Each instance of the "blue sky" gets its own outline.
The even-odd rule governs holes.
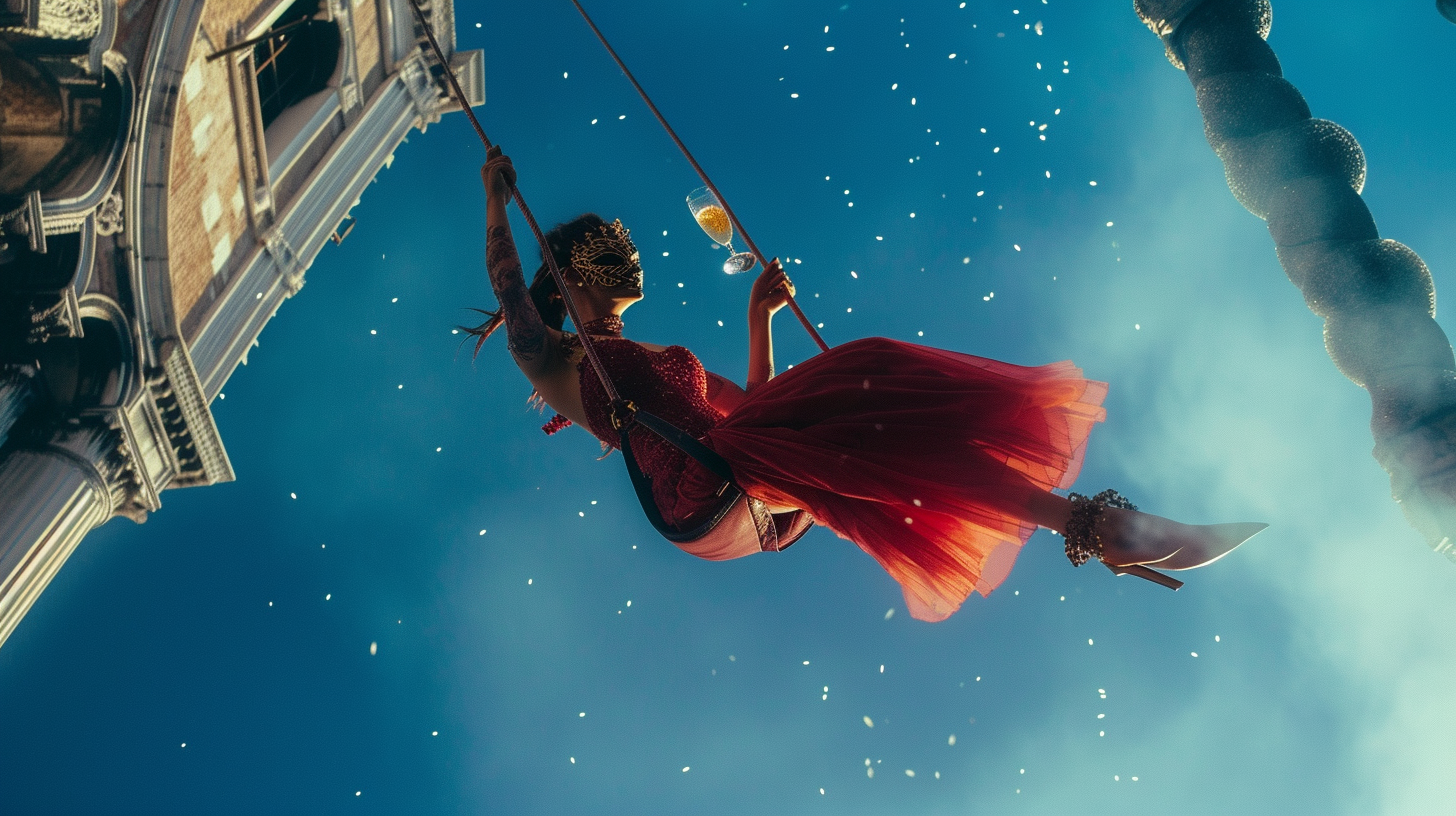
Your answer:
[[[459,115],[413,135],[354,210],[360,224],[342,246],[325,250],[213,406],[239,480],[164,496],[165,507],[143,526],[116,519],[87,538],[0,653],[0,812],[205,813],[309,812],[831,814],[1426,814],[1453,811],[1456,566],[1434,555],[1403,520],[1370,453],[1369,400],[1327,360],[1317,319],[1281,273],[1264,225],[1237,205],[1205,140],[1189,84],[1124,2],[656,2],[593,6],[600,24],[768,252],[787,257],[803,304],[831,344],[876,334],[1029,364],[1070,358],[1110,386],[1108,421],[1094,432],[1078,490],[1116,486],[1145,509],[1191,522],[1265,520],[1272,528],[1174,593],[1064,561],[1060,539],[1038,532],[1002,589],[937,625],[911,620],[893,581],[853,546],[820,529],[784,554],[700,563],[657,539],[640,515],[620,464],[578,428],[547,439],[499,337],[473,363],[450,328],[493,302],[484,273],[480,147]],[[486,48],[486,129],[516,160],[522,190],[543,223],[594,210],[631,226],[647,267],[648,298],[628,313],[629,336],[692,347],[710,369],[743,380],[749,278],[729,278],[682,203],[697,181],[566,2],[457,4],[460,48]],[[1365,195],[1383,232],[1424,256],[1442,294],[1452,287],[1456,98],[1448,68],[1456,33],[1425,1],[1342,5],[1278,0],[1271,43],[1315,112],[1352,130],[1371,164]],[[775,322],[780,368],[814,352],[787,312]]]

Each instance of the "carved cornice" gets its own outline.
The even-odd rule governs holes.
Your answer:
[[[190,339],[188,347],[209,398],[214,397],[289,293],[302,284],[302,273],[327,242],[329,237],[419,117],[401,77],[393,76],[375,93],[355,124],[347,129],[276,219],[273,227],[278,237],[269,242],[268,231],[231,280],[225,292]]]
[[[273,228],[287,241],[269,244],[266,233],[257,250],[250,254],[190,341],[189,347],[208,396],[214,398],[288,294],[289,269],[293,270],[295,283],[301,283],[300,266],[306,268],[409,131],[421,124],[420,105],[438,116],[436,91],[418,53],[400,64],[400,72],[392,76],[374,93],[357,123],[347,129],[287,207],[279,213]]]
[[[67,459],[77,467],[98,496],[106,497],[103,518],[118,514],[140,523],[161,506],[160,493],[163,489],[232,481],[234,474],[215,425],[201,395],[200,384],[185,351],[174,342],[164,346],[164,368],[150,370],[143,388],[136,390],[123,404],[90,408],[68,416],[27,415],[17,426],[18,449],[34,450]],[[18,377],[18,385],[28,387],[27,371],[0,370],[0,385]]]
[[[186,349],[178,341],[168,341],[162,348],[164,368],[149,378],[150,391],[166,428],[166,433],[177,456],[179,468],[173,486],[184,487],[232,481],[235,475],[190,356]]]

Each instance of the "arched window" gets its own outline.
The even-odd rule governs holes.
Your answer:
[[[87,316],[82,318],[83,336],[54,338],[38,347],[36,355],[40,363],[41,379],[54,408],[66,413],[92,408],[117,406],[123,398],[128,374],[129,345],[110,320]]]
[[[253,51],[259,102],[263,126],[267,128],[283,111],[325,88],[337,68],[342,42],[338,26],[330,20],[316,19],[320,11],[320,0],[298,0],[277,19]]]

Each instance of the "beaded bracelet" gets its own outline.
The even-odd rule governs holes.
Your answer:
[[[1136,511],[1137,507],[1113,489],[1109,488],[1091,498],[1075,492],[1068,495],[1073,507],[1064,535],[1066,555],[1074,566],[1080,566],[1095,557],[1099,562],[1103,556],[1103,543],[1096,529],[1105,507]]]

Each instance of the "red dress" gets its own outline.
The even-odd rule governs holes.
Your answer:
[[[1105,383],[1086,380],[1070,361],[1030,368],[880,337],[850,342],[820,354],[757,387],[728,415],[719,414],[707,400],[707,377],[696,355],[677,345],[656,353],[626,339],[600,339],[595,344],[621,395],[697,437],[727,460],[743,490],[768,504],[804,508],[820,523],[867,552],[901,585],[909,612],[920,620],[939,621],[954,613],[973,590],[986,596],[1006,578],[1022,545],[1037,527],[1020,517],[1029,491],[1069,487],[1077,476],[1092,425],[1104,419]],[[678,524],[711,507],[721,481],[649,430],[633,429],[632,444],[666,520]],[[615,444],[607,397],[588,363],[580,363],[581,395],[592,433],[607,444]]]

